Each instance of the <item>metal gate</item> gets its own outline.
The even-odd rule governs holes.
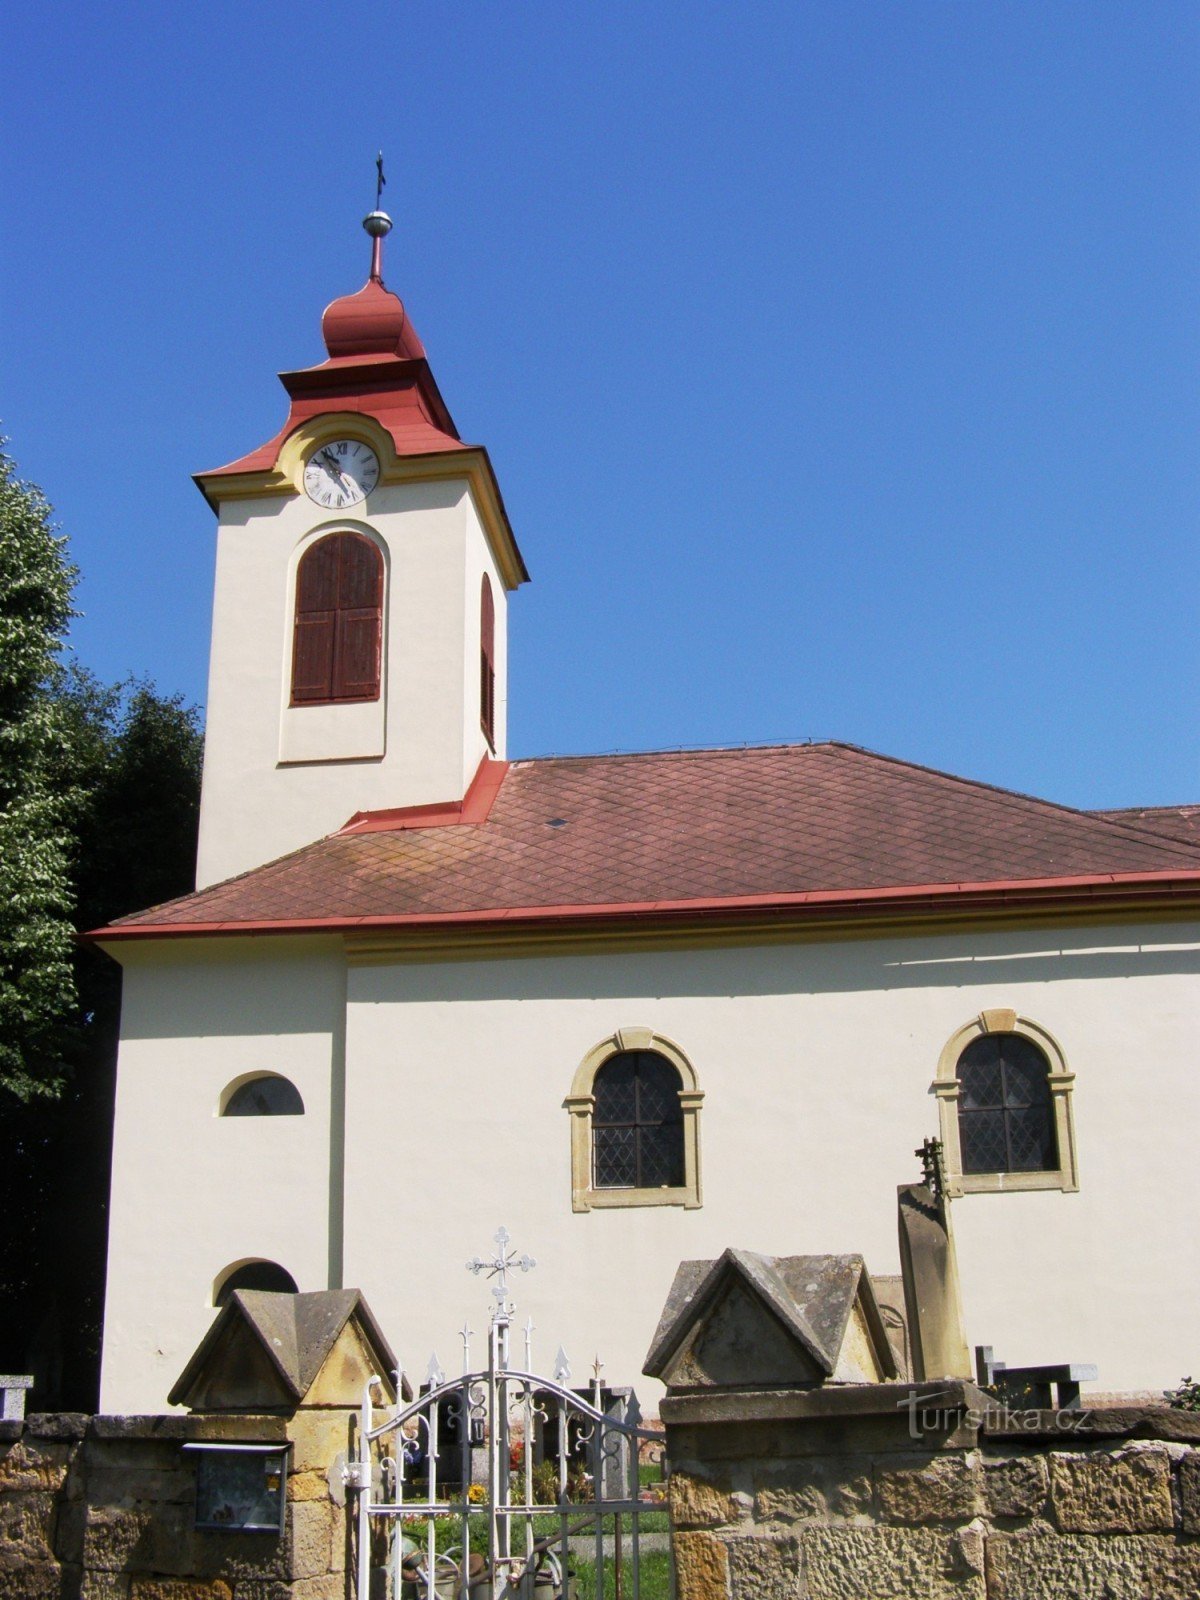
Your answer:
[[[507,1279],[512,1270],[529,1271],[536,1262],[511,1250],[508,1232],[500,1228],[492,1257],[467,1262],[468,1271],[495,1279],[486,1368],[471,1371],[470,1328],[461,1328],[463,1374],[448,1380],[433,1355],[418,1399],[403,1403],[404,1372],[397,1372],[397,1404],[381,1421],[374,1405],[377,1377],[364,1390],[356,1453],[346,1470],[347,1486],[356,1497],[356,1600],[613,1600],[644,1600],[640,1448],[643,1441],[663,1442],[662,1433],[643,1427],[633,1391],[605,1390],[598,1357],[587,1396],[569,1387],[570,1367],[560,1346],[551,1378],[532,1371],[532,1322],[525,1326],[523,1367],[509,1361],[513,1308]],[[666,1556],[656,1555],[655,1594],[673,1594],[668,1539]]]

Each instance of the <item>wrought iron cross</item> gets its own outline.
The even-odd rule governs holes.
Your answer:
[[[375,208],[378,211],[381,207],[382,191],[386,184],[382,151],[379,150],[375,163],[377,171],[377,188]]]
[[[524,1274],[536,1266],[536,1261],[526,1253],[518,1257],[515,1250],[510,1250],[511,1237],[505,1227],[501,1226],[493,1237],[497,1248],[489,1259],[474,1257],[466,1263],[466,1268],[476,1276],[485,1271],[489,1278],[496,1277],[498,1281],[490,1292],[502,1308],[508,1301],[508,1272],[516,1268]]]

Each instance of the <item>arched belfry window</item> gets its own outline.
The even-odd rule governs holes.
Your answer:
[[[382,553],[373,541],[358,533],[344,532],[324,536],[306,550],[297,567],[291,698],[293,705],[372,701],[380,695],[384,571]]]
[[[691,1063],[675,1043],[644,1028],[623,1028],[589,1052],[577,1071],[565,1104],[571,1115],[572,1205],[577,1212],[607,1207],[671,1204],[692,1208],[701,1205],[699,1115],[704,1096]]]
[[[279,1074],[261,1073],[236,1083],[226,1091],[222,1099],[221,1116],[269,1116],[300,1115],[304,1114],[304,1104],[299,1091],[291,1081]]]
[[[289,1272],[277,1263],[264,1259],[251,1259],[238,1264],[219,1275],[213,1286],[212,1302],[215,1307],[223,1306],[235,1290],[255,1290],[286,1293],[298,1293],[297,1284]]]
[[[1047,1031],[1012,1011],[998,1009],[984,1012],[954,1035],[943,1050],[933,1088],[938,1100],[947,1183],[950,1195],[1056,1187],[1071,1192],[1078,1188],[1072,1099],[1075,1080],[1059,1045]]]
[[[495,613],[493,592],[489,578],[486,572],[482,577],[480,619],[480,681],[481,726],[490,746],[495,750]]]

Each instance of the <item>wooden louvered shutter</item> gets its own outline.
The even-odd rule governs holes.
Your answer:
[[[307,551],[298,567],[292,678],[292,703],[327,703],[348,700],[371,700],[379,697],[382,626],[383,571],[381,554],[373,543],[359,535],[347,533],[324,537]]]
[[[495,680],[494,651],[495,621],[493,595],[488,575],[484,574],[482,579],[481,596],[481,637],[480,660],[481,690],[481,725],[490,745],[495,748],[494,719]]]
[[[333,690],[333,670],[337,593],[338,556],[335,538],[321,540],[307,551],[299,563],[297,578],[292,680],[292,702],[297,703],[330,700]]]
[[[332,697],[337,700],[373,700],[379,697],[382,621],[382,558],[376,546],[359,535],[340,535],[338,600]]]

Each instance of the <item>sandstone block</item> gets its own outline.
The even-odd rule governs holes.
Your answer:
[[[740,1514],[739,1508],[730,1493],[706,1481],[683,1472],[671,1474],[668,1484],[668,1502],[673,1526],[679,1528],[710,1528],[737,1521]]]
[[[57,1563],[43,1562],[30,1562],[10,1567],[0,1567],[0,1600],[59,1600],[63,1592],[63,1570]]]
[[[131,1508],[143,1505],[148,1508],[160,1503],[178,1503],[195,1500],[195,1471],[193,1466],[181,1464],[179,1453],[175,1450],[167,1464],[161,1465],[148,1461],[141,1465],[115,1465],[102,1459],[90,1461],[87,1466],[86,1491],[89,1502],[95,1505]]]
[[[87,1504],[82,1537],[83,1564],[86,1570],[153,1574],[169,1577],[186,1577],[198,1572],[198,1553],[203,1537],[194,1530],[192,1509],[189,1505],[164,1503],[154,1506],[139,1503],[131,1507]]]
[[[964,1528],[957,1529],[951,1536],[949,1546],[949,1572],[960,1577],[984,1576],[986,1567],[986,1546],[988,1530],[982,1518],[976,1518]]]
[[[988,1600],[982,1572],[960,1570],[947,1533],[928,1528],[870,1527],[843,1526],[836,1528],[807,1528],[797,1534],[802,1556],[806,1600],[915,1600]]]
[[[1052,1456],[1050,1472],[1052,1501],[1056,1523],[1065,1532],[1094,1533],[1134,1533],[1172,1530],[1173,1524],[1169,1457],[1165,1450],[1153,1448],[1113,1455],[1098,1452],[1091,1455]]]
[[[1179,1467],[1182,1511],[1182,1528],[1184,1533],[1193,1535],[1200,1534],[1200,1451],[1192,1451],[1182,1459]]]
[[[345,1411],[301,1410],[288,1423],[288,1437],[292,1442],[291,1471],[295,1473],[310,1471],[326,1472],[337,1454],[348,1451],[351,1436],[350,1429],[353,1414]]]
[[[38,1492],[0,1494],[0,1569],[18,1569],[26,1565],[57,1564],[53,1547],[54,1499],[53,1494]]]
[[[988,1600],[1118,1600],[1193,1600],[1200,1591],[1200,1546],[1179,1544],[1170,1537],[1117,1535],[1105,1538],[1025,1531],[1009,1534],[993,1534],[988,1543]]]
[[[727,1579],[727,1557],[725,1545],[711,1534],[703,1531],[687,1531],[674,1534],[672,1543],[676,1570],[676,1600],[728,1600]]]
[[[328,1574],[332,1565],[332,1524],[331,1507],[327,1502],[313,1501],[298,1501],[293,1504],[290,1515],[292,1524],[291,1552],[288,1575],[293,1578],[309,1578]]]
[[[54,1544],[56,1556],[60,1562],[76,1565],[82,1565],[87,1507],[83,1498],[65,1499],[61,1496],[57,1499]]]
[[[825,1498],[821,1488],[814,1482],[793,1487],[785,1486],[760,1489],[755,1496],[754,1513],[758,1521],[781,1521],[788,1522],[809,1520],[824,1517],[826,1510]]]
[[[329,1499],[329,1486],[325,1472],[318,1471],[307,1471],[293,1474],[287,1480],[286,1493],[289,1500],[306,1500]]]
[[[89,1571],[85,1569],[80,1575],[79,1600],[127,1600],[132,1579],[126,1574]]]
[[[1023,1517],[1040,1515],[1045,1508],[1048,1492],[1048,1471],[1044,1457],[1029,1455],[1005,1460],[984,1462],[985,1495],[989,1513],[994,1517]]]
[[[874,1500],[872,1480],[869,1475],[858,1475],[839,1479],[829,1487],[826,1494],[828,1509],[833,1516],[844,1518],[855,1518],[872,1515]]]
[[[232,1590],[229,1584],[221,1579],[138,1577],[132,1579],[130,1594],[131,1600],[232,1600]]]
[[[983,1510],[982,1480],[977,1456],[949,1453],[903,1465],[877,1467],[876,1487],[882,1517],[887,1521],[915,1525],[967,1521]]]
[[[125,1571],[140,1564],[138,1560],[139,1551],[145,1547],[150,1537],[150,1514],[144,1510],[88,1506],[83,1533],[83,1566],[90,1571]]]
[[[798,1542],[793,1538],[780,1539],[745,1537],[731,1539],[726,1546],[729,1570],[730,1600],[791,1600],[800,1593],[800,1563]]]
[[[235,1588],[235,1600],[240,1600],[244,1585],[253,1581],[273,1581],[284,1583],[289,1578],[290,1541],[271,1533],[195,1532],[186,1547],[186,1566],[170,1570],[207,1578],[223,1578]]]
[[[0,1492],[35,1491],[57,1492],[62,1486],[77,1446],[68,1442],[27,1437],[0,1454]]]
[[[310,1579],[298,1580],[290,1586],[290,1600],[346,1600],[347,1589],[345,1576],[340,1572]]]
[[[871,1477],[861,1457],[832,1457],[795,1462],[783,1470],[776,1469],[760,1483],[753,1507],[758,1520],[792,1522],[824,1518],[838,1519],[857,1518],[873,1515],[874,1495]]]

